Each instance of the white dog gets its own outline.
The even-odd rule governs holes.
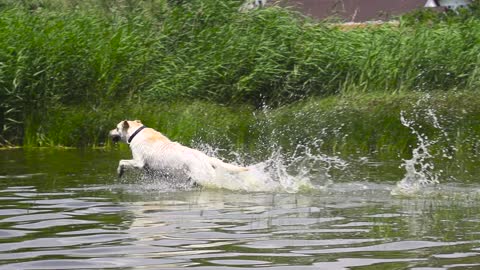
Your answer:
[[[120,178],[126,169],[136,168],[150,170],[176,176],[185,175],[196,183],[203,185],[215,177],[217,171],[232,173],[240,173],[249,169],[226,163],[216,158],[208,156],[198,150],[192,149],[170,140],[165,136],[154,129],[145,127],[139,120],[131,121],[124,120],[120,122],[115,129],[111,130],[109,134],[114,142],[122,141],[127,143],[131,148],[133,159],[129,160],[120,160],[117,172]]]

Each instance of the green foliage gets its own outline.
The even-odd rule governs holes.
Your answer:
[[[149,79],[144,73],[150,65],[153,49],[148,46],[155,37],[149,21],[136,18],[124,21],[120,20],[112,22],[108,18],[82,11],[65,13],[45,12],[34,13],[21,9],[7,9],[0,12],[0,97],[0,108],[3,131],[10,138],[22,135],[23,121],[41,122],[48,110],[51,106],[84,104],[93,109],[111,100],[122,99],[132,96],[146,85]]]
[[[356,93],[340,97],[334,96],[327,98],[313,98],[276,109],[267,111],[265,115],[256,119],[251,131],[258,134],[257,144],[252,148],[259,152],[270,153],[273,144],[287,151],[294,151],[299,145],[308,146],[313,152],[326,153],[344,156],[358,155],[375,157],[385,159],[411,158],[412,149],[419,143],[418,139],[400,120],[401,111],[409,121],[413,121],[415,129],[431,142],[436,141],[428,149],[436,159],[450,163],[454,171],[458,169],[467,170],[474,168],[480,154],[480,100],[477,92],[449,92],[426,95],[422,93],[405,92],[397,95],[382,93]],[[432,122],[432,115],[437,118],[438,126]]]
[[[325,98],[312,98],[279,108],[259,110],[247,105],[228,107],[209,102],[199,102],[137,103],[127,102],[92,110],[83,106],[56,107],[49,111],[47,122],[26,122],[25,146],[74,146],[81,147],[110,146],[108,131],[114,128],[117,123],[124,119],[140,119],[147,126],[157,129],[173,140],[192,146],[207,145],[224,150],[221,156],[227,156],[231,151],[240,152],[257,161],[270,157],[273,148],[289,153],[295,152],[299,145],[308,146],[314,153],[327,153],[345,155],[375,156],[388,159],[397,158],[409,158],[413,148],[417,146],[418,138],[400,122],[400,114],[402,110],[407,118],[414,121],[416,129],[427,137],[438,142],[428,148],[437,158],[444,158],[444,153],[457,162],[456,169],[466,167],[473,161],[477,161],[480,154],[480,98],[476,92],[449,92],[432,94],[428,98],[420,93],[387,94],[383,93],[355,94]],[[431,111],[438,117],[440,129],[434,126],[428,117]]]
[[[245,106],[236,109],[203,102],[182,103],[136,104],[124,102],[107,107],[92,110],[81,105],[64,107],[56,107],[49,110],[45,122],[26,121],[26,129],[24,141],[24,146],[74,146],[78,147],[93,146],[104,146],[109,145],[108,131],[114,128],[119,121],[126,119],[140,119],[145,125],[159,130],[171,139],[190,145],[196,143],[207,142],[218,147],[232,147],[241,148],[253,138],[249,137],[249,130],[253,120],[251,107]]]
[[[480,21],[474,16],[460,20],[439,20],[432,23],[402,23],[346,29],[341,26],[317,23],[290,10],[276,6],[245,12],[238,11],[244,1],[236,0],[221,1],[207,0],[178,1],[156,0],[143,1],[131,0],[50,0],[16,1],[3,1],[0,8],[0,144],[10,141],[15,144],[38,145],[83,145],[103,143],[106,126],[127,117],[128,113],[153,104],[161,104],[154,113],[143,112],[139,118],[155,120],[156,116],[170,109],[166,104],[181,104],[191,100],[195,104],[221,104],[230,105],[245,104],[248,110],[265,106],[280,107],[310,97],[326,97],[338,95],[358,95],[362,93],[382,93],[386,96],[401,92],[452,91],[460,89],[479,89]],[[175,111],[185,118],[176,118],[179,131],[171,134],[188,141],[198,129],[192,123],[201,123],[204,106],[191,106],[187,112]],[[392,115],[391,119],[379,117],[371,125],[397,121],[398,115]],[[57,121],[67,126],[71,125],[60,118],[64,116],[75,124],[75,130],[61,129]],[[373,141],[384,140],[386,145],[391,141],[379,134]],[[366,142],[361,148],[365,150],[378,147]],[[248,141],[247,136],[240,135],[234,141]],[[389,110],[388,106],[375,112],[380,115]],[[343,144],[337,140],[330,147],[337,148]],[[125,112],[119,104],[131,108]],[[212,105],[217,111],[225,107]],[[216,119],[226,125],[230,122]],[[240,125],[243,131],[249,125]],[[260,136],[255,128],[252,134]],[[352,118],[357,116],[352,108]]]
[[[464,23],[469,21],[476,20],[480,19],[480,0],[472,0],[467,7],[461,7],[454,10],[441,8],[437,9],[419,9],[408,13],[401,16],[402,23],[407,25],[414,26],[420,24],[431,24],[446,23],[455,24]]]

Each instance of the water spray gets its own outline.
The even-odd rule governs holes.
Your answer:
[[[439,183],[439,179],[443,171],[441,170],[435,170],[434,157],[430,151],[431,147],[439,142],[443,136],[448,141],[448,135],[443,127],[441,126],[434,110],[430,108],[425,109],[427,110],[419,111],[414,110],[414,114],[411,118],[407,118],[405,111],[400,111],[400,120],[403,126],[408,127],[417,140],[417,145],[412,151],[412,158],[403,160],[401,167],[405,168],[406,173],[403,178],[392,191],[392,195],[409,195],[414,194],[420,191],[425,187],[435,185]],[[424,119],[440,133],[440,135],[430,139],[422,130],[422,125],[415,121],[422,118]],[[453,157],[449,154],[447,149],[443,149],[442,152],[444,158],[452,159]],[[416,103],[417,107],[422,108],[421,105],[423,98]],[[425,98],[430,98],[427,94]]]

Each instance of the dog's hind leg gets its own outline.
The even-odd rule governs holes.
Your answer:
[[[144,168],[144,164],[142,161],[136,160],[120,160],[119,165],[117,169],[118,177],[121,178],[127,168],[128,169],[135,168],[140,169]]]
[[[218,159],[213,157],[209,157],[210,163],[215,170],[216,167],[220,167],[228,171],[233,172],[241,172],[248,171],[248,168],[234,165],[227,163],[224,162]]]

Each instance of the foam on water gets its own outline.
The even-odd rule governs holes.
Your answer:
[[[281,147],[272,146],[274,150],[268,159],[248,166],[248,171],[238,173],[234,173],[226,171],[221,168],[217,168],[215,177],[205,186],[212,188],[223,188],[233,190],[241,190],[251,192],[265,191],[272,192],[284,192],[295,193],[304,190],[309,190],[323,188],[332,183],[330,172],[331,168],[338,168],[342,169],[346,167],[346,162],[337,157],[333,157],[323,154],[312,154],[312,147],[302,146],[298,146],[295,152],[289,155],[282,153]],[[205,148],[215,152],[211,147],[206,146]],[[239,153],[233,153],[234,156],[240,157]]]

